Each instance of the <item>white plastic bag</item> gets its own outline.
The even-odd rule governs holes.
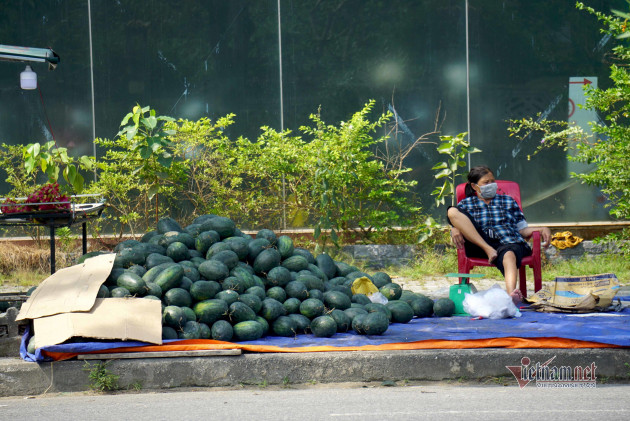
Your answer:
[[[479,317],[491,319],[498,319],[512,317],[520,317],[521,313],[514,304],[511,297],[497,283],[489,289],[473,294],[466,294],[463,303],[464,310],[473,317]]]
[[[368,297],[372,303],[388,304],[388,300],[383,294],[379,292],[376,292],[372,294],[368,296]]]

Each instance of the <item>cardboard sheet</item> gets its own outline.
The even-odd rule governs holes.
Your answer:
[[[620,288],[618,278],[612,273],[585,276],[557,277],[550,288],[546,285],[532,296],[527,298],[528,302],[536,304],[542,304],[546,303],[555,307],[569,309],[577,307],[586,311],[589,305],[591,310],[596,307],[605,308],[610,306],[614,297]]]
[[[87,312],[92,308],[100,287],[105,281],[111,272],[115,257],[115,253],[109,253],[87,259],[84,263],[59,270],[42,282],[27,301],[23,304],[16,320],[31,319],[69,312]]]
[[[98,339],[136,340],[156,344],[162,344],[161,301],[136,298],[106,298],[97,300],[89,312],[79,312],[65,313],[34,319],[33,324],[36,346],[40,347],[59,344],[73,337],[93,338]]]

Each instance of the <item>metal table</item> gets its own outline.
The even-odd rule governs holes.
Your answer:
[[[71,196],[71,202],[55,202],[58,203],[70,204],[70,209],[65,210],[37,211],[13,213],[0,213],[0,226],[44,226],[49,228],[50,232],[51,274],[55,273],[56,269],[55,248],[55,229],[63,227],[68,227],[78,224],[82,224],[82,242],[83,254],[87,254],[87,222],[100,217],[106,205],[105,200],[101,199],[98,203],[89,203],[81,204],[73,203],[72,200],[80,197],[101,196],[99,195],[79,195],[75,196]],[[25,204],[19,203],[14,206],[22,206]],[[0,203],[4,201],[0,198]]]

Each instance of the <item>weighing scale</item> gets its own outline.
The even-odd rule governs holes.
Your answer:
[[[470,278],[481,278],[485,276],[482,274],[456,273],[447,273],[445,277],[455,277],[459,278],[459,283],[449,287],[449,298],[455,303],[455,309],[454,316],[469,316],[469,314],[464,311],[463,304],[466,293],[473,294],[477,292],[477,290],[474,285],[470,283]]]

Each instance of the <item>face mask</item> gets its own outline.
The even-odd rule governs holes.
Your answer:
[[[491,183],[484,185],[480,186],[478,185],[480,189],[480,194],[482,198],[487,199],[491,199],[495,197],[496,195],[497,190],[498,186],[497,183]]]

